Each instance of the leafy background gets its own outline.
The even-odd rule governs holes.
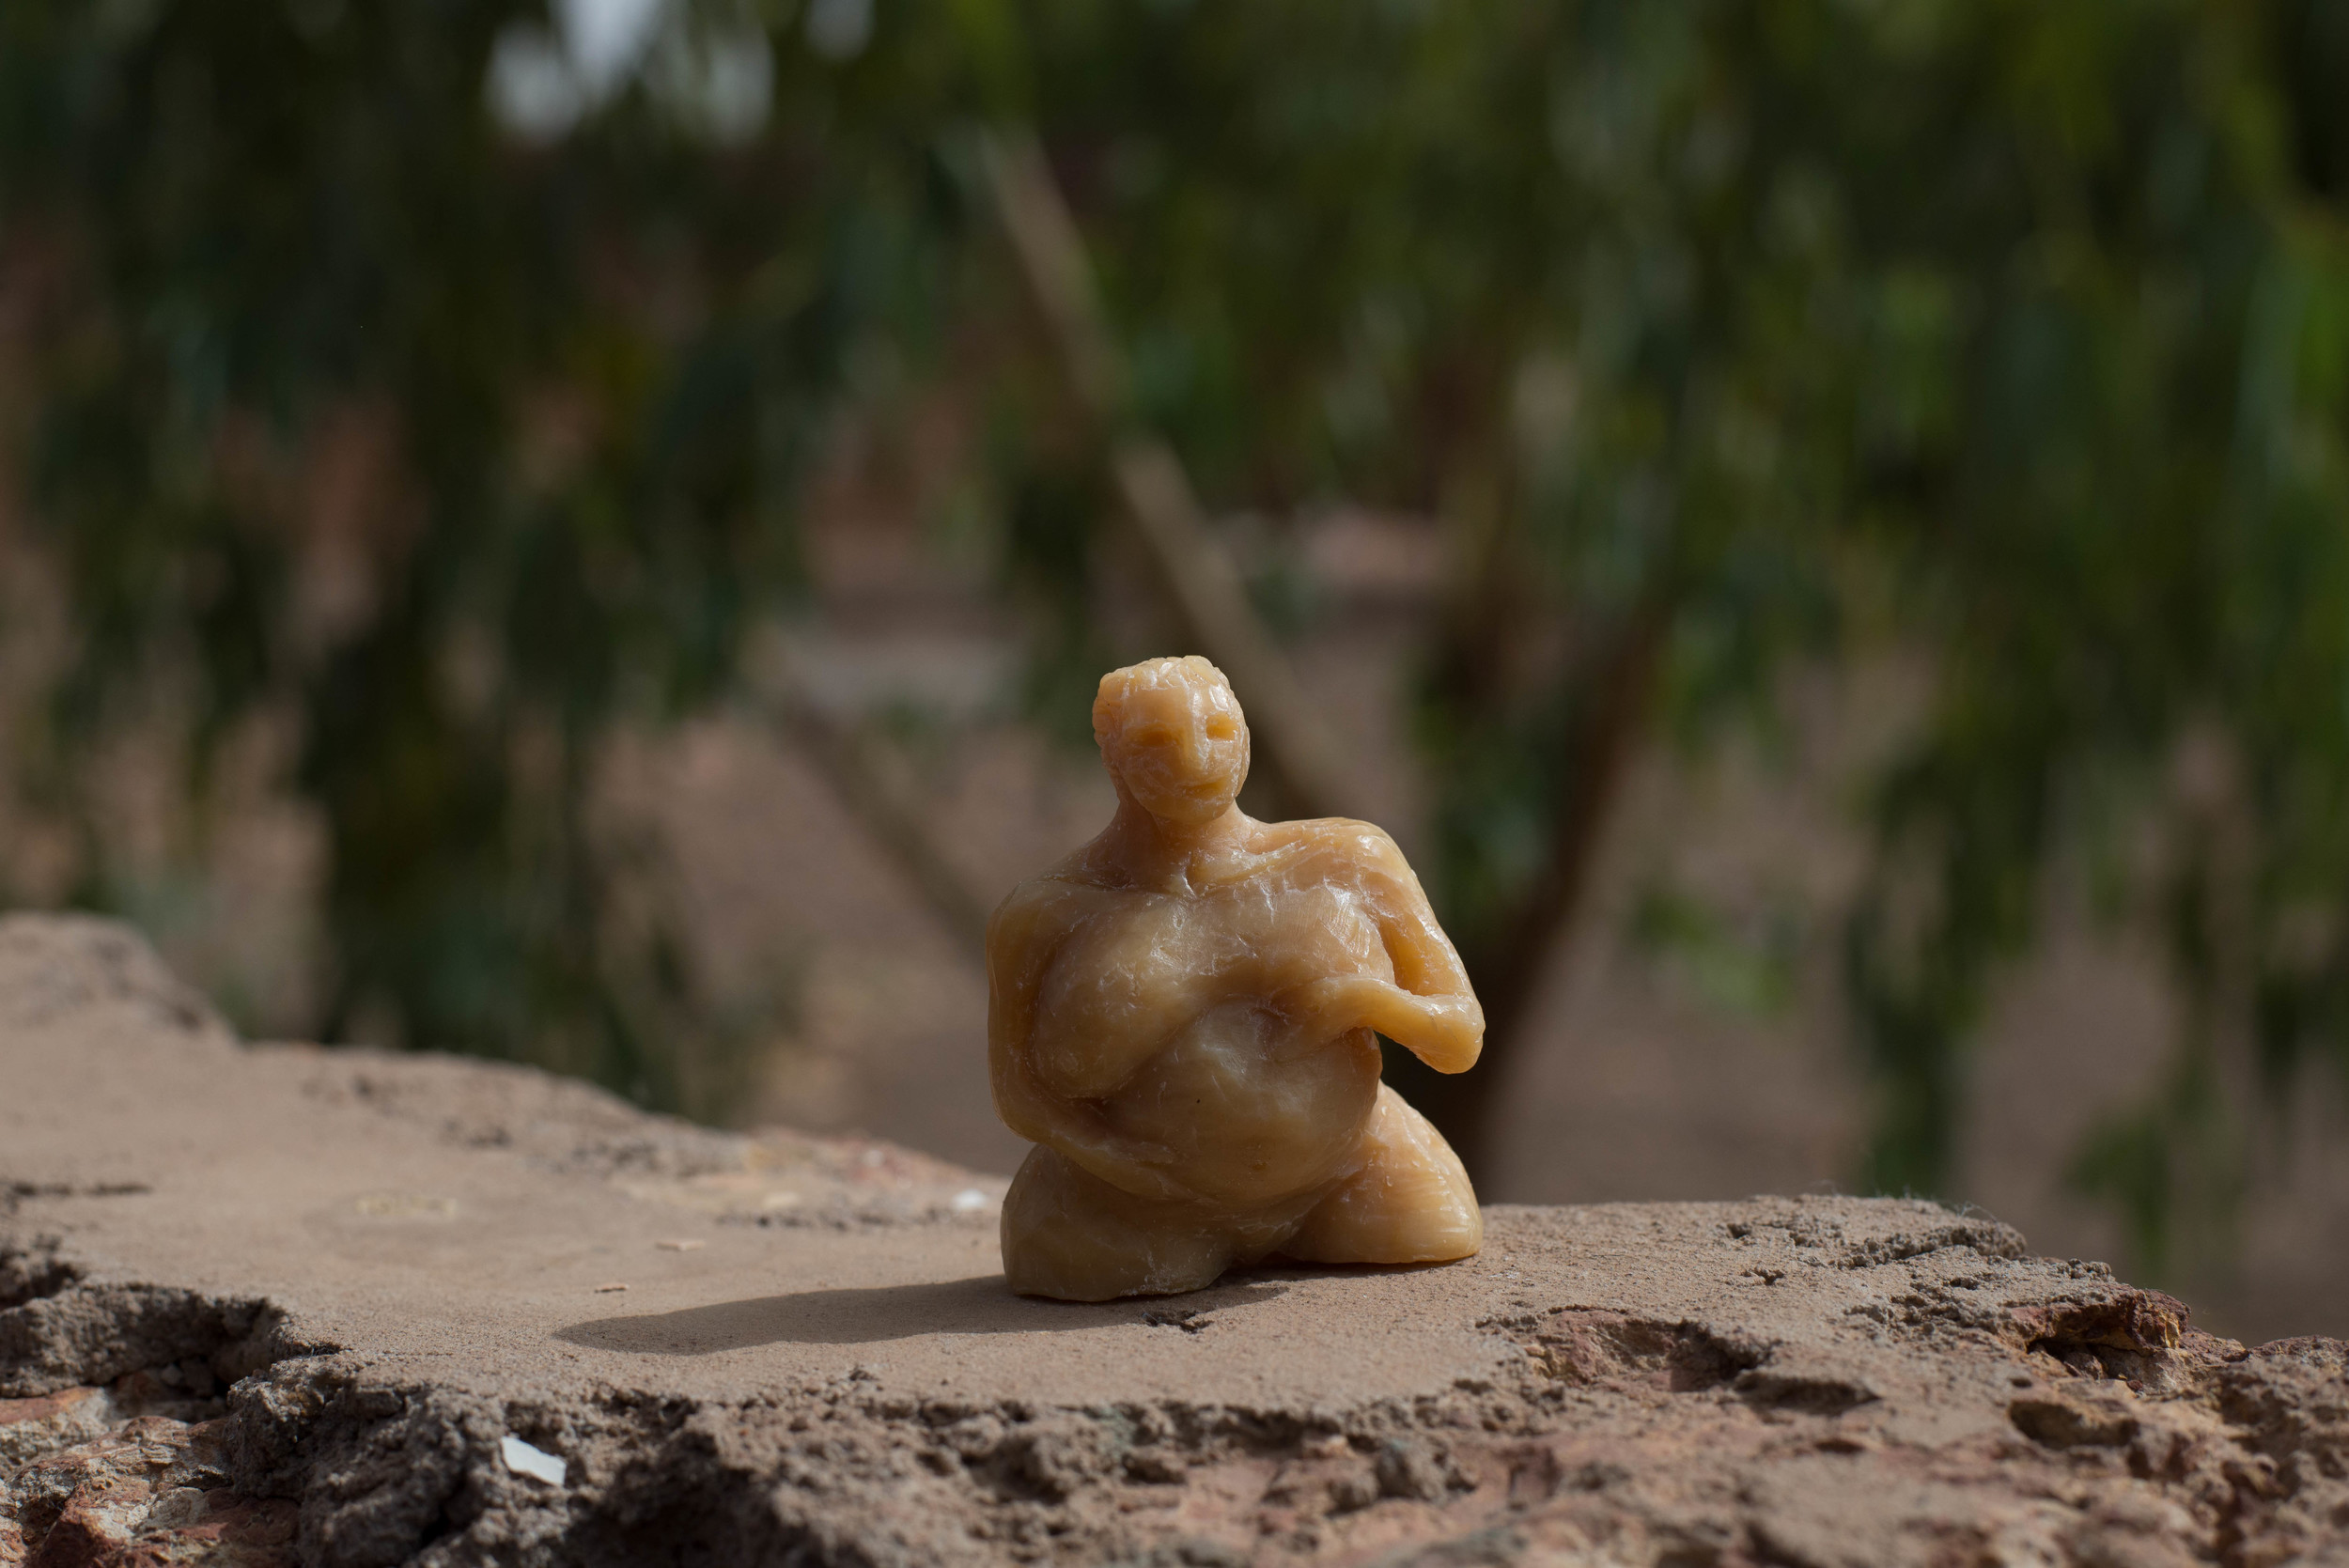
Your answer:
[[[1556,1000],[1624,953],[1712,1012],[1825,1043],[1845,1110],[1812,1170],[1859,1191],[2046,1191],[2061,1225],[2263,1329],[2310,1331],[2330,1286],[2263,1290],[2253,1217],[2282,1215],[2270,1253],[2342,1251],[2341,1094],[2349,1061],[2349,5],[1794,0],[1783,3],[721,0],[21,0],[0,10],[0,377],[10,903],[106,908],[148,924],[254,1031],[523,1058],[699,1117],[891,1120],[885,1096],[821,1111],[823,1063],[791,1048],[838,952],[807,942],[722,970],[723,907],[694,881],[666,773],[739,731],[778,751],[898,887],[922,962],[968,981],[972,927],[1006,883],[1081,831],[1082,706],[1103,667],[1179,645],[1230,668],[1259,732],[1258,810],[1377,815],[1403,837],[1470,966],[1493,1024],[1486,1067],[1453,1080],[1393,1066],[1500,1197],[1582,1197],[1515,1096],[1596,1046]],[[1983,1143],[1983,1054],[2016,1032],[2055,1040],[2081,1104],[2061,1139]],[[1750,775],[1809,824],[1742,893],[1672,872],[1671,844],[1763,831],[1692,781]],[[2083,941],[2123,955],[2154,1003],[2122,1018],[2015,1024],[2017,979]],[[754,814],[721,827],[786,891],[812,877]],[[991,816],[970,784],[976,755],[1017,755],[1034,785]],[[925,680],[851,679],[841,646],[898,651]],[[983,627],[997,662],[935,654],[938,628]],[[937,1048],[975,1052],[976,1017]]]

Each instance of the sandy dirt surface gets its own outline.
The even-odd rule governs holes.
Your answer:
[[[1003,1289],[993,1230],[1003,1182],[875,1141],[723,1134],[645,1115],[590,1088],[478,1062],[240,1044],[124,929],[93,921],[0,919],[0,1563],[2308,1563],[2349,1560],[2349,1344],[2299,1339],[2251,1350],[2193,1330],[2182,1306],[2090,1264],[2034,1258],[2008,1227],[1925,1203],[1825,1198],[1490,1211],[1484,1256],[1430,1270],[1258,1269],[1195,1296],[1089,1307],[1020,1300]]]

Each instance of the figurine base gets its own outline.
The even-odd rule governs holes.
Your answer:
[[[1001,1219],[1006,1281],[1019,1294],[1098,1302],[1131,1296],[1177,1294],[1205,1288],[1228,1270],[1277,1254],[1303,1262],[1401,1265],[1449,1262],[1474,1255],[1482,1245],[1483,1222],[1466,1171],[1440,1133],[1389,1086],[1381,1084],[1358,1166],[1331,1185],[1248,1212],[1139,1198],[1099,1179],[1050,1147],[1034,1148],[1013,1181]]]

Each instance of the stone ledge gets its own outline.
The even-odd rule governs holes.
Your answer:
[[[1003,1184],[872,1141],[725,1135],[640,1113],[591,1089],[495,1063],[237,1044],[118,926],[17,916],[0,926],[0,1564],[805,1563],[2271,1564],[2349,1560],[2349,1345],[2306,1339],[2249,1350],[2193,1330],[2183,1305],[2089,1264],[2033,1258],[2010,1228],[1915,1202],[1836,1199],[1491,1211],[1485,1255],[1427,1270],[1260,1269],[1190,1297],[1084,1307],[1012,1298],[998,1278],[992,1228]]]

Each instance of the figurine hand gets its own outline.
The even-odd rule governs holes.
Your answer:
[[[1275,999],[1277,1006],[1296,1022],[1299,1032],[1279,1054],[1283,1060],[1317,1048],[1351,1030],[1367,1028],[1392,1038],[1439,1072],[1458,1072],[1472,1064],[1481,1052],[1483,1019],[1481,1009],[1471,998],[1422,997],[1385,980],[1366,975],[1330,976],[1291,988]]]
[[[1436,1071],[1448,1074],[1465,1071],[1473,1065],[1481,1054],[1484,1030],[1483,1008],[1472,997],[1423,997],[1406,992],[1416,1012],[1415,1021],[1402,1029],[1380,1029]]]

